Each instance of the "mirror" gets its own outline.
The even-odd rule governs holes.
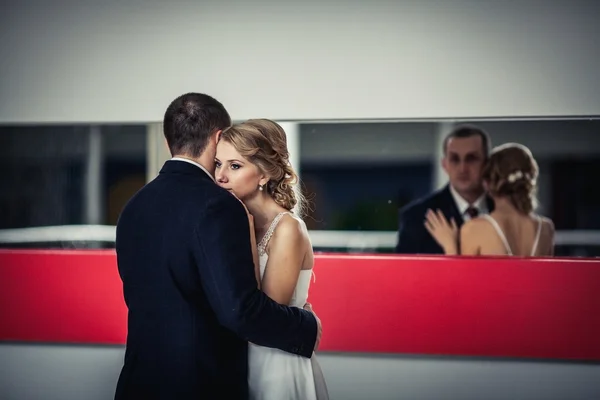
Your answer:
[[[285,123],[292,160],[301,177],[303,190],[309,201],[309,212],[304,217],[316,251],[393,253],[397,238],[399,208],[444,186],[448,179],[441,165],[443,137],[456,125],[473,124],[485,130],[490,136],[493,146],[508,142],[522,143],[532,151],[540,170],[538,185],[539,213],[553,219],[556,229],[556,256],[600,256],[600,195],[595,189],[596,171],[600,171],[600,121],[595,119],[541,119],[537,120],[425,121],[356,121]],[[0,247],[110,247],[119,211],[129,197],[155,175],[169,155],[164,143],[160,123],[130,125],[0,126]],[[87,230],[85,239],[77,240],[74,225],[96,226]],[[35,236],[23,236],[22,229],[40,227]]]

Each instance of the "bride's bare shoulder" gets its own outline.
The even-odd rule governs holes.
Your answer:
[[[541,222],[542,224],[542,233],[543,233],[548,236],[554,236],[555,229],[553,221],[549,218],[544,216],[537,216]]]
[[[481,216],[465,222],[461,227],[460,232],[461,242],[473,244],[478,244],[487,240],[490,236],[494,234],[494,228],[487,219],[486,217],[481,217]]]
[[[304,221],[300,218],[290,213],[287,213],[282,216],[273,233],[272,241],[275,242],[302,242],[308,239],[308,231]]]
[[[489,222],[486,218],[482,217],[478,217],[465,222],[462,226],[461,230],[467,233],[476,234],[479,232],[489,230],[490,226],[491,226]]]

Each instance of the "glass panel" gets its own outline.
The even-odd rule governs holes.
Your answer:
[[[146,125],[74,126],[57,126],[0,126],[0,232],[0,245],[4,247],[73,247],[104,245],[113,246],[111,235],[105,240],[94,239],[106,236],[104,226],[114,226],[121,209],[129,198],[146,183]],[[85,231],[88,237],[78,237],[78,227],[83,225],[99,226]]]
[[[476,124],[489,132],[493,145],[509,142],[523,143],[531,149],[540,167],[539,186],[540,213],[552,219],[558,232],[556,254],[570,256],[600,256],[600,217],[595,179],[600,166],[600,121],[593,119],[566,120],[411,121],[314,122],[298,123],[300,143],[298,168],[310,207],[306,219],[316,251],[393,252],[397,234],[399,209],[410,202],[423,197],[447,183],[446,175],[440,164],[444,129],[463,123]],[[77,125],[7,126],[0,128],[0,247],[31,246],[31,240],[7,243],[4,236],[9,229],[90,225],[114,229],[121,207],[148,179],[152,179],[169,157],[160,122],[146,125]],[[59,240],[59,233],[40,234],[40,239],[48,238],[58,246],[87,246],[86,242],[113,246],[112,240],[100,241],[110,230],[98,231],[95,236],[89,232],[79,240]]]

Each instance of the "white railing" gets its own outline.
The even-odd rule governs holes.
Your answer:
[[[81,242],[85,241],[92,242],[114,242],[116,237],[116,226],[94,225],[65,225],[63,226],[58,226],[36,227],[0,230],[0,243],[13,243],[17,244],[32,243],[65,242]]]
[[[328,231],[321,230],[317,231],[310,231],[311,239],[314,247],[337,247],[360,248],[391,248],[396,246],[397,238],[397,232],[393,231]],[[556,231],[555,240],[556,245],[600,245],[600,231],[582,230],[573,230],[569,231]]]
[[[54,242],[115,242],[116,227],[103,225],[66,225],[64,226],[34,227],[28,228],[0,230],[0,243],[9,244],[43,243]],[[395,248],[398,233],[394,231],[338,231],[314,230],[309,232],[314,248],[376,249],[381,248]],[[573,230],[556,232],[556,245],[600,245],[600,231],[594,231]]]

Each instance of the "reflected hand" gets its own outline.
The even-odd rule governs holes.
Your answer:
[[[448,221],[440,210],[434,211],[430,209],[426,214],[426,219],[424,225],[427,230],[436,241],[444,250],[445,254],[450,255],[454,255],[458,253],[457,247],[458,239],[458,228],[453,218],[448,223]]]
[[[321,338],[322,334],[322,325],[320,320],[316,314],[314,312],[311,304],[307,302],[304,306],[303,308],[307,311],[311,312],[314,316],[316,320],[317,324],[317,335],[315,343],[314,350],[315,351],[317,350],[320,343]]]

